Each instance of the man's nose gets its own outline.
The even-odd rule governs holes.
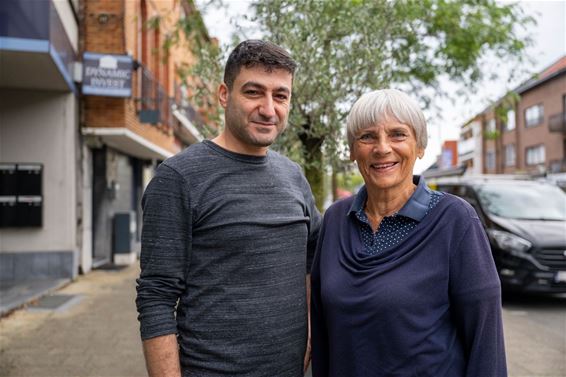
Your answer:
[[[262,101],[259,107],[259,111],[260,115],[269,118],[276,116],[274,102],[272,98],[270,96],[266,96]]]

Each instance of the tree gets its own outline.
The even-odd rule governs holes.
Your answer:
[[[291,51],[299,66],[294,83],[291,112],[287,131],[279,139],[276,146],[301,163],[315,195],[319,209],[323,206],[324,196],[323,178],[326,166],[334,164],[340,158],[343,145],[342,129],[350,107],[360,95],[370,90],[393,86],[417,94],[426,107],[431,101],[431,97],[443,92],[439,84],[440,77],[447,77],[469,87],[482,78],[482,59],[488,54],[493,59],[522,61],[524,50],[529,41],[519,36],[518,28],[535,21],[524,15],[519,5],[483,0],[472,1],[456,0],[389,1],[385,0],[258,0],[251,3],[255,14],[253,18],[265,37]]]
[[[343,137],[340,132],[351,105],[361,94],[370,90],[392,86],[423,94],[425,88],[434,88],[436,92],[443,90],[438,86],[438,78],[445,75],[466,85],[472,85],[482,77],[481,57],[491,51],[495,57],[520,60],[526,43],[517,36],[516,26],[530,22],[517,5],[496,3],[492,1],[453,1],[435,0],[413,1],[386,1],[336,0],[330,1],[264,0],[253,3],[257,22],[265,28],[265,37],[288,48],[301,66],[295,80],[289,129],[278,142],[292,155],[300,157],[320,208],[324,194],[321,186],[325,152],[328,160],[334,160]],[[430,102],[430,98],[422,98],[425,105]]]

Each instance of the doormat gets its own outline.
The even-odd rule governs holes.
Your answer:
[[[27,310],[32,311],[52,311],[61,312],[66,310],[70,308],[78,303],[82,300],[82,295],[53,294],[45,296],[30,304],[27,308]]]
[[[120,271],[130,266],[128,265],[117,265],[112,263],[108,263],[96,268],[96,270],[109,271]]]

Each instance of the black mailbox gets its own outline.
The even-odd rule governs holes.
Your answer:
[[[42,209],[43,205],[42,186],[42,174],[43,166],[40,164],[29,163],[25,164],[14,164],[2,163],[0,166],[0,227],[35,227],[42,226]]]

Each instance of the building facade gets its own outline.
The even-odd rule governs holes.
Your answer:
[[[542,175],[566,172],[566,56],[564,56],[530,80],[517,88],[511,93],[477,115],[472,120],[461,127],[459,146],[459,162],[467,167],[466,174],[519,174]]]
[[[75,82],[75,66],[79,53],[78,1],[2,1],[0,5],[0,284],[4,285],[31,278],[71,279],[78,273],[79,255],[89,247],[84,244],[81,229],[83,217],[81,192],[79,183],[80,157],[79,109],[80,89]]]
[[[41,0],[35,1],[11,0],[0,3],[0,288],[9,287],[18,282],[42,279],[65,280],[109,263],[120,264],[135,263],[138,254],[141,225],[141,196],[157,165],[163,160],[177,153],[190,144],[200,141],[215,126],[207,125],[205,110],[190,105],[187,88],[179,74],[180,69],[194,64],[195,59],[185,46],[191,42],[181,32],[179,42],[166,51],[162,47],[182,17],[199,20],[199,43],[218,43],[208,36],[193,1],[161,0]]]

